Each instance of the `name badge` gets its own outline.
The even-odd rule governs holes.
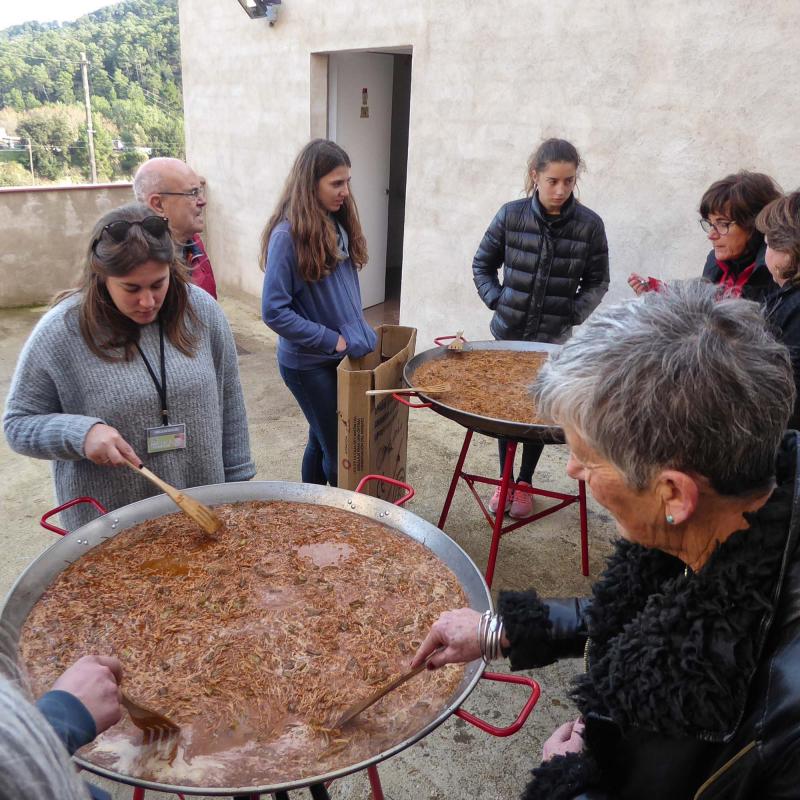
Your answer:
[[[156,453],[169,451],[186,448],[186,425],[183,423],[156,427],[146,429],[147,453]]]

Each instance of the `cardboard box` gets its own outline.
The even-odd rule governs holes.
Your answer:
[[[338,484],[340,488],[353,490],[364,475],[379,473],[405,482],[408,420],[408,408],[398,402],[390,395],[371,397],[364,393],[371,389],[398,388],[404,386],[402,379],[404,366],[415,354],[416,328],[381,324],[376,329],[378,342],[374,351],[358,359],[344,358],[338,368],[338,415],[339,425],[338,448]],[[389,484],[374,481],[364,487],[369,494],[392,502],[402,495],[402,490]]]

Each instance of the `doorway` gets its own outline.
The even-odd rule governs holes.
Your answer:
[[[367,319],[373,324],[399,322],[409,130],[412,55],[409,47],[390,51],[340,52],[328,54],[328,137],[342,146],[349,154],[353,163],[352,185],[369,251],[369,264],[360,274],[362,301]]]

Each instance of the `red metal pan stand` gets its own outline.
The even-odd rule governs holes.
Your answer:
[[[579,506],[581,553],[581,571],[584,576],[589,576],[588,530],[585,481],[578,481],[578,494],[563,493],[515,483],[512,479],[515,452],[520,441],[509,438],[503,472],[500,479],[464,472],[464,465],[474,432],[472,428],[467,428],[464,440],[437,526],[443,531],[459,480],[464,480],[479,506],[492,531],[492,537],[485,575],[486,583],[491,589],[500,540],[503,535],[557,512],[577,502]],[[504,509],[509,492],[519,491],[559,501],[553,505],[530,516],[504,525],[504,514],[492,515],[475,488],[475,483],[501,487],[498,509]],[[410,398],[419,396],[412,394],[405,397],[394,393],[394,399],[410,408],[433,408],[433,404],[428,402],[413,403]],[[436,345],[442,347],[447,341],[457,338],[453,336],[444,336],[433,339]]]
[[[511,478],[518,441],[508,441],[502,479],[492,478],[465,472],[464,465],[474,431],[468,428],[437,526],[443,531],[459,479],[464,480],[475,499],[492,530],[492,537],[485,575],[486,582],[491,588],[500,540],[503,535],[557,512],[577,502],[579,506],[581,550],[581,571],[584,576],[589,576],[588,549],[588,531],[585,481],[578,481],[578,494],[571,494],[558,492],[515,483]],[[504,525],[504,517],[500,510],[504,508],[510,491],[520,491],[552,499],[558,502],[530,516]],[[475,488],[475,483],[501,487],[497,514],[493,516]]]
[[[497,737],[507,737],[513,735],[522,728],[536,704],[541,692],[539,684],[535,680],[523,676],[498,673],[484,672],[481,679],[499,682],[512,683],[525,686],[530,689],[530,695],[514,722],[505,727],[497,727],[460,708],[456,709],[454,713],[458,717],[485,732]],[[385,800],[381,782],[376,764],[366,768],[368,775],[373,800]]]

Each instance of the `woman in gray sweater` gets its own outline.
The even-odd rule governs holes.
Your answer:
[[[80,287],[61,294],[36,326],[20,355],[6,406],[3,428],[11,448],[24,455],[51,460],[58,504],[88,494],[111,510],[157,493],[148,481],[134,477],[124,462],[144,463],[168,482],[180,488],[229,481],[249,480],[255,474],[233,336],[221,308],[207,293],[188,283],[184,265],[178,261],[166,220],[142,204],[129,204],[106,214],[95,226]],[[85,505],[61,513],[64,525],[73,530],[96,515]]]

